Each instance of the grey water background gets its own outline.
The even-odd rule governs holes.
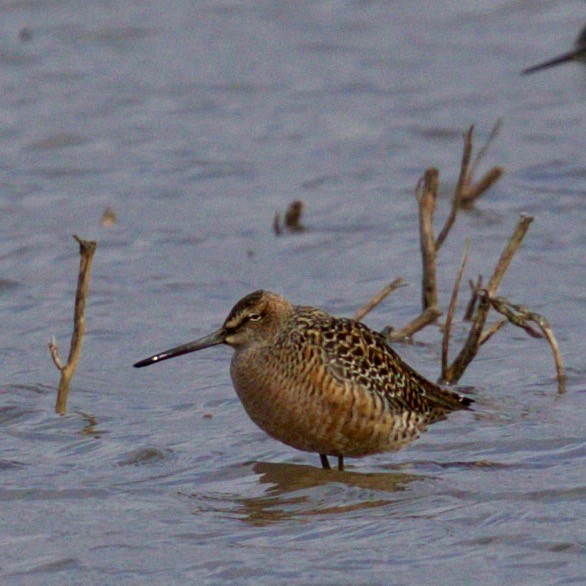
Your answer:
[[[575,63],[523,78],[519,70],[570,49],[586,18],[585,2],[525,1],[470,2],[266,1],[13,1],[0,2],[0,581],[7,584],[363,583],[396,584],[455,583],[583,583],[585,488],[584,239],[586,69]],[[441,294],[445,307],[467,235],[472,239],[467,278],[490,273],[520,213],[536,218],[500,289],[502,294],[548,316],[568,366],[568,392],[558,396],[549,346],[509,326],[487,343],[462,380],[476,399],[475,412],[456,414],[436,425],[407,450],[350,461],[347,473],[321,471],[317,455],[297,452],[265,436],[247,418],[228,380],[229,348],[216,348],[139,371],[130,367],[136,360],[217,329],[238,298],[261,287],[339,315],[350,315],[388,281],[402,275],[408,283],[364,319],[374,329],[405,323],[420,311],[420,265],[414,185],[427,165],[439,166],[443,185],[437,224],[445,217],[459,168],[463,131],[474,122],[479,146],[499,116],[504,124],[481,169],[500,163],[508,172],[471,212],[462,214],[439,259]],[[74,233],[97,240],[82,359],[73,381],[67,417],[53,414],[58,376],[46,344],[56,334],[63,357],[67,355],[78,263]],[[433,380],[439,375],[440,333],[428,327],[412,346],[395,346],[405,359]],[[305,201],[305,234],[275,238],[271,228],[273,215],[297,197]],[[98,220],[107,205],[120,216],[115,227],[101,227]],[[453,349],[460,345],[468,326],[457,321]],[[459,304],[460,315],[468,297],[466,286]]]

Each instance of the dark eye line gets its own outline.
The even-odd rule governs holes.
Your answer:
[[[226,332],[227,334],[231,334],[235,333],[249,321],[260,321],[265,316],[260,313],[252,313],[247,315],[243,315],[240,320],[236,325],[232,326],[225,326]]]

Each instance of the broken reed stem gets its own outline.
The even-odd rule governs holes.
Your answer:
[[[462,349],[454,361],[446,370],[443,377],[443,381],[448,384],[457,382],[476,355],[480,346],[480,340],[490,307],[489,297],[493,297],[513,257],[517,251],[533,219],[528,216],[521,216],[510,239],[502,253],[486,288],[487,295],[480,298],[478,308],[470,332]]]
[[[505,172],[503,167],[495,166],[484,175],[481,180],[474,184],[469,184],[461,195],[460,207],[471,208],[476,200],[497,181]]]
[[[280,215],[278,211],[275,214],[273,221],[273,231],[276,236],[280,236],[282,234],[282,230],[280,222]]]
[[[301,218],[303,211],[303,202],[299,200],[294,200],[289,206],[285,214],[285,218],[284,223],[285,227],[290,231],[297,232],[301,232],[305,231],[305,227],[301,223]]]
[[[55,337],[53,337],[48,346],[49,346],[50,353],[54,363],[60,372],[64,367],[64,366],[58,354],[58,349]]]
[[[433,233],[433,217],[435,209],[438,187],[438,170],[434,167],[427,169],[423,177],[419,182],[416,191],[418,202],[419,213],[420,243],[423,267],[422,282],[422,300],[423,310],[438,307],[438,302],[436,272],[437,245]]]
[[[465,312],[463,319],[465,321],[472,321],[477,300],[478,300],[478,293],[482,285],[482,275],[478,275],[476,283],[470,279],[469,284],[471,291],[471,297],[467,306]]]
[[[476,172],[476,171],[479,164],[484,157],[490,146],[498,135],[502,126],[502,118],[498,118],[495,123],[485,143],[479,150],[473,161],[470,166],[469,171],[469,176],[471,180]]]
[[[523,329],[532,337],[537,338],[543,338],[544,336],[539,332],[529,325],[528,320],[530,320],[529,313],[526,309],[519,306],[514,306],[506,299],[502,297],[487,297],[493,309],[504,316],[508,321],[514,325]],[[487,295],[486,290],[482,290],[482,294]]]
[[[81,353],[82,342],[85,331],[85,309],[89,286],[92,262],[97,245],[95,241],[88,241],[80,239],[77,235],[73,235],[75,239],[80,245],[80,262],[74,312],[74,326],[67,363],[63,365],[58,355],[57,345],[54,340],[48,345],[54,362],[61,373],[55,410],[57,414],[65,415],[70,381],[77,367]]]
[[[437,239],[436,249],[439,250],[449,233],[452,227],[455,222],[465,188],[467,184],[469,175],[468,170],[471,158],[473,134],[474,130],[474,124],[468,130],[464,136],[464,144],[459,179],[454,194],[452,205],[448,218]]]
[[[355,313],[352,319],[359,321],[362,319],[379,304],[391,293],[401,286],[404,286],[404,279],[400,277],[394,280],[383,288],[371,299]]]
[[[420,315],[405,326],[397,330],[389,330],[383,333],[388,341],[391,342],[404,341],[410,339],[418,331],[430,324],[436,321],[438,317],[442,315],[442,312],[436,307],[429,307],[423,311]]]
[[[276,236],[281,236],[286,229],[289,232],[304,232],[305,228],[301,223],[301,218],[303,211],[304,203],[299,200],[294,200],[288,207],[285,213],[284,219],[282,225],[280,215],[278,211],[275,214],[273,221],[273,231]]]
[[[489,145],[498,133],[501,123],[499,119],[494,126],[486,143],[480,150],[474,161],[471,172],[470,164],[472,156],[473,146],[474,125],[470,126],[464,136],[464,143],[459,178],[454,194],[449,215],[437,239],[434,236],[433,224],[439,181],[439,171],[435,168],[429,168],[417,185],[416,194],[418,201],[419,215],[420,243],[423,267],[422,284],[422,303],[423,311],[429,308],[438,308],[437,277],[437,255],[440,248],[445,241],[456,220],[459,208],[467,201],[471,204],[482,193],[500,177],[504,171],[501,167],[496,167],[489,171],[478,184],[472,186],[472,177],[474,168],[483,157]],[[471,311],[476,299],[472,299],[467,311]]]
[[[497,322],[496,322],[483,331],[479,339],[479,346],[481,346],[486,342],[505,325],[509,321],[505,318],[503,318]]]
[[[487,292],[491,297],[495,294],[508,267],[523,240],[528,229],[534,218],[530,216],[525,216],[521,215],[513,233],[500,257],[494,272],[486,288]]]
[[[566,376],[564,370],[564,364],[557,340],[549,323],[542,315],[532,312],[525,307],[511,303],[503,297],[491,297],[485,290],[484,294],[493,308],[498,312],[505,316],[504,319],[523,329],[530,335],[534,337],[546,338],[550,345],[554,359],[558,383],[558,391],[561,395],[566,389]],[[529,321],[535,323],[542,332],[538,332],[527,323]]]
[[[444,380],[448,365],[449,341],[450,340],[451,328],[455,312],[456,305],[462,277],[465,268],[469,253],[470,245],[470,238],[466,238],[466,242],[462,260],[458,269],[446,318],[442,341],[442,355],[441,359],[442,377]]]
[[[558,383],[558,391],[560,395],[566,392],[566,382],[567,378],[564,371],[564,362],[560,352],[558,343],[547,321],[542,316],[543,323],[539,323],[542,330],[550,345],[554,359]]]

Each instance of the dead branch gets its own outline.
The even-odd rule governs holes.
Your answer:
[[[488,327],[486,330],[484,330],[479,339],[479,346],[482,346],[486,342],[505,325],[509,321],[505,318],[502,319]]]
[[[437,239],[437,250],[441,247],[448,235],[457,217],[458,209],[463,208],[471,208],[476,200],[496,182],[504,174],[504,168],[497,166],[489,170],[478,182],[474,182],[474,176],[478,165],[486,153],[489,146],[499,133],[502,122],[500,118],[495,124],[486,142],[477,154],[472,164],[470,163],[473,147],[474,124],[470,127],[464,136],[464,144],[459,177],[452,201],[452,206],[447,219]]]
[[[471,167],[470,163],[472,155],[474,126],[472,125],[464,135],[464,144],[459,177],[452,202],[450,213],[437,239],[434,237],[433,220],[436,204],[439,181],[439,173],[437,169],[432,167],[428,169],[418,183],[416,190],[419,214],[420,244],[423,268],[422,279],[422,302],[423,312],[430,308],[438,310],[437,273],[437,254],[454,224],[463,201],[467,198],[472,201],[500,177],[502,170],[497,171],[493,169],[477,184],[472,183],[474,169],[485,153],[489,145],[496,136],[501,124],[500,119],[494,126],[486,143],[480,150]],[[474,298],[469,306],[469,312],[473,309],[476,299]],[[422,320],[428,323],[430,314],[428,313]],[[414,322],[419,323],[419,318]]]
[[[474,125],[464,134],[464,144],[459,178],[455,191],[449,215],[437,239],[434,237],[433,220],[436,204],[439,181],[439,173],[437,169],[432,167],[428,169],[418,183],[416,191],[419,214],[420,244],[422,260],[422,314],[412,322],[400,330],[385,329],[389,340],[409,338],[415,331],[436,320],[440,314],[437,287],[437,255],[439,250],[454,224],[462,201],[471,184],[470,163],[472,154]],[[497,134],[501,122],[497,122],[486,144],[480,151],[475,160],[474,165],[481,159],[488,146]],[[475,297],[471,302],[469,312],[476,302]],[[492,182],[496,181],[497,177],[493,177]],[[428,309],[435,310],[427,313]]]
[[[50,353],[54,363],[59,370],[63,370],[64,366],[58,354],[58,348],[56,340],[54,335],[52,339],[49,343],[49,347]]]
[[[542,315],[532,312],[524,306],[513,304],[503,297],[499,297],[489,296],[488,292],[484,291],[484,295],[487,297],[488,301],[495,310],[505,316],[506,320],[523,329],[533,337],[546,338],[550,345],[555,362],[558,384],[558,391],[560,394],[565,392],[566,388],[566,376],[564,372],[564,364],[557,340],[549,323]],[[530,326],[528,322],[533,322],[541,329],[540,333]]]
[[[493,296],[496,292],[505,273],[509,265],[517,251],[528,229],[534,218],[530,216],[521,216],[516,226],[514,231],[497,264],[486,289],[489,295]]]
[[[491,169],[477,182],[468,184],[463,191],[460,200],[460,206],[467,209],[472,208],[476,199],[477,199],[495,183],[505,172],[504,168],[500,166],[496,166]]]
[[[280,236],[282,234],[282,230],[280,222],[280,215],[278,211],[275,214],[273,221],[273,231],[276,236]]]
[[[454,361],[443,374],[443,381],[448,384],[457,382],[463,374],[467,367],[476,355],[480,347],[480,340],[490,307],[490,303],[487,297],[494,296],[503,277],[514,255],[518,249],[533,219],[527,216],[521,216],[510,239],[502,253],[486,288],[487,295],[480,299],[478,307],[470,332],[462,349]]]
[[[517,310],[506,298],[502,297],[493,297],[487,297],[493,309],[504,316],[508,321],[514,325],[523,329],[532,337],[537,338],[543,338],[544,336],[540,332],[536,330],[528,323],[529,319],[529,313],[525,308],[519,309],[522,306],[517,306]],[[484,295],[488,295],[485,289],[481,293]]]
[[[92,261],[97,245],[95,241],[88,241],[80,239],[77,235],[73,235],[80,247],[80,262],[74,312],[74,326],[67,363],[63,365],[59,357],[56,343],[52,340],[49,347],[53,360],[61,374],[58,390],[55,412],[62,415],[66,413],[66,405],[70,381],[77,367],[81,353],[82,342],[85,331],[85,309],[88,292]]]
[[[419,316],[402,328],[396,330],[392,328],[388,327],[383,330],[383,334],[389,342],[394,342],[410,340],[415,333],[430,324],[435,322],[442,313],[437,307],[429,307],[422,312]]]
[[[442,356],[441,360],[442,374],[442,379],[444,378],[448,367],[448,363],[449,341],[451,332],[451,328],[454,316],[461,280],[468,256],[470,247],[470,238],[466,238],[465,248],[462,260],[458,269],[454,285],[444,328],[442,343]]]
[[[473,318],[474,312],[479,295],[479,291],[482,286],[482,275],[478,275],[476,282],[469,280],[469,284],[471,291],[471,297],[467,306],[465,312],[463,319],[465,321],[471,321]]]
[[[281,223],[281,218],[278,210],[276,213],[273,220],[273,231],[275,235],[280,236],[285,229],[290,232],[304,232],[305,228],[301,223],[301,216],[303,212],[303,202],[299,200],[294,200],[288,207],[285,214],[283,223]]]
[[[475,201],[497,181],[504,174],[504,167],[496,166],[489,170],[479,181],[475,183],[474,179],[478,165],[484,157],[490,146],[499,133],[502,125],[502,119],[499,118],[493,127],[486,142],[479,150],[467,173],[460,197],[459,205],[464,208],[468,209],[473,207]]]
[[[437,239],[437,251],[441,247],[455,222],[464,190],[469,180],[468,170],[472,151],[472,145],[474,126],[472,124],[464,136],[464,145],[461,163],[460,174],[452,202],[452,206],[448,217]]]
[[[447,314],[442,341],[442,382],[449,384],[456,383],[461,377],[481,346],[485,343],[508,322],[523,328],[533,337],[546,337],[550,341],[558,375],[560,393],[565,389],[565,376],[563,372],[563,364],[555,336],[543,317],[494,296],[501,281],[528,230],[533,218],[521,216],[493,271],[486,288],[482,288],[483,280],[481,275],[469,283],[472,293],[466,308],[464,319],[472,322],[466,341],[452,364],[448,366],[450,338],[461,281],[469,253],[470,243],[467,239],[464,255],[457,273]],[[410,339],[414,333],[437,320],[440,314],[437,287],[437,255],[455,223],[460,208],[472,206],[475,200],[500,178],[504,172],[503,167],[492,167],[478,182],[473,181],[478,166],[501,128],[501,120],[497,120],[487,140],[472,161],[474,125],[464,134],[464,143],[459,178],[454,194],[450,212],[436,240],[433,224],[438,188],[438,170],[430,167],[418,182],[416,196],[418,201],[420,244],[423,268],[422,283],[422,314],[398,331],[388,327],[382,331],[388,341],[402,341]],[[486,321],[491,307],[506,316],[485,329]],[[357,314],[359,319],[370,309],[368,304]],[[540,331],[529,325],[529,320],[539,325]]]
[[[538,316],[537,314],[533,314],[535,318],[533,318],[542,330],[550,345],[554,359],[558,382],[558,392],[562,395],[566,390],[566,382],[567,378],[564,371],[564,363],[557,340],[547,320],[542,316]]]
[[[365,317],[368,313],[384,300],[387,296],[398,288],[405,285],[403,278],[399,277],[383,288],[370,300],[355,313],[352,319],[359,321]]]
[[[300,232],[305,231],[305,227],[300,222],[303,209],[303,202],[299,200],[294,200],[289,206],[286,212],[285,217],[285,227],[290,231],[296,232]]]
[[[470,166],[469,172],[469,176],[473,178],[476,172],[477,168],[479,164],[487,153],[490,146],[494,141],[500,132],[502,125],[502,118],[498,118],[495,123],[485,143],[479,150]]]
[[[438,187],[438,170],[432,167],[428,169],[418,184],[416,192],[419,210],[420,242],[423,268],[422,281],[422,300],[423,310],[438,307],[438,300],[436,274],[437,245],[433,232],[433,216],[435,209]]]

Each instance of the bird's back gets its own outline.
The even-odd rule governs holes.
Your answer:
[[[451,411],[467,408],[473,401],[452,391],[443,389],[425,378],[403,361],[395,351],[388,346],[384,337],[361,323],[350,319],[332,317],[327,313],[308,307],[298,307],[295,318],[297,326],[291,340],[300,347],[309,345],[321,356],[325,369],[342,383],[349,382],[366,393],[378,396],[388,405],[388,409],[397,415],[401,415],[407,412],[421,415],[427,424],[442,418]]]

